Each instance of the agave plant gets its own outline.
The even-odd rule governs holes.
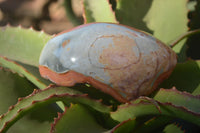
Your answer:
[[[45,79],[40,76],[39,69],[39,58],[44,45],[53,37],[42,31],[36,31],[31,28],[27,29],[20,27],[13,27],[8,25],[0,28],[0,91],[0,132],[30,132],[45,133],[43,132],[60,133],[68,132],[79,133],[128,133],[137,132],[141,133],[146,132],[165,132],[169,133],[174,132],[200,132],[200,127],[200,61],[196,60],[190,59],[186,53],[186,46],[190,47],[194,41],[188,37],[200,32],[200,30],[196,30],[188,32],[188,20],[187,16],[188,12],[186,5],[191,3],[186,0],[167,0],[163,1],[159,0],[119,0],[115,1],[101,0],[96,1],[92,0],[83,0],[84,13],[83,15],[85,23],[98,22],[107,22],[127,25],[148,32],[169,46],[173,47],[172,50],[176,52],[177,56],[178,62],[170,77],[157,87],[156,91],[147,96],[141,96],[122,103],[114,99],[113,97],[98,90],[89,84],[77,84],[71,87],[59,86],[50,81]],[[81,23],[74,14],[70,5],[71,1],[65,0],[65,5],[69,18],[76,25]],[[190,29],[194,29],[196,20],[191,19]],[[200,4],[198,0],[196,7],[196,11],[198,14]]]

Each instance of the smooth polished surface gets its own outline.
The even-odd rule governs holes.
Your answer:
[[[147,95],[153,91],[157,86],[161,82],[168,77],[175,66],[177,61],[175,53],[168,47],[157,39],[146,33],[133,28],[117,24],[105,23],[92,23],[90,24],[82,25],[71,30],[57,35],[48,42],[41,53],[39,64],[40,62],[40,71],[42,76],[47,78],[59,85],[70,86],[80,82],[73,77],[77,76],[72,76],[71,78],[67,77],[65,83],[54,76],[50,76],[45,70],[45,75],[43,72],[45,66],[50,71],[57,73],[57,77],[71,71],[85,75],[81,78],[91,77],[95,80],[100,81],[96,83],[102,83],[110,87],[118,93],[125,99],[130,100],[142,95]],[[108,88],[98,87],[103,91]],[[92,81],[84,80],[80,80],[89,83]],[[72,83],[74,84],[68,84],[70,79]],[[113,96],[112,93],[106,92]]]

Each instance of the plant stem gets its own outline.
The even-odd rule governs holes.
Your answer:
[[[182,35],[177,39],[170,44],[169,46],[172,48],[175,46],[177,45],[175,44],[177,44],[181,41],[187,37],[192,36],[192,35],[200,33],[200,29],[195,29],[197,30],[193,30],[186,33]]]

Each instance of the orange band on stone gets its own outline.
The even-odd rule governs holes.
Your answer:
[[[51,70],[44,66],[41,66],[40,64],[39,69],[41,76],[45,78],[50,80],[58,85],[63,86],[73,86],[77,83],[87,83],[100,90],[110,95],[116,99],[117,100],[124,103],[129,101],[124,98],[115,90],[111,87],[91,77],[86,76],[82,74],[71,70],[65,73],[57,73]]]

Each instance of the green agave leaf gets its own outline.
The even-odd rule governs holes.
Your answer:
[[[78,92],[74,90],[64,87],[49,86],[49,87],[43,90],[34,90],[34,92],[30,95],[24,98],[20,98],[18,99],[18,103],[15,105],[10,107],[8,112],[1,116],[0,119],[0,132],[4,132],[8,130],[8,128],[24,115],[29,112],[41,106],[56,102],[57,101],[62,101],[70,103],[72,102],[75,103],[80,103],[91,107],[92,108],[101,112],[108,113],[110,112],[111,108],[107,106],[103,105],[98,101],[93,100],[88,98],[87,95],[81,94]]]
[[[140,125],[140,127],[135,130],[135,133],[139,133],[154,132],[159,132],[163,130],[165,126],[171,122],[172,118],[170,118],[167,116],[155,116],[157,117],[152,117],[152,118]]]
[[[153,35],[165,43],[168,43],[175,39],[179,36],[184,33],[188,31],[187,24],[188,23],[187,14],[188,10],[186,6],[187,6],[187,4],[188,0],[175,0],[177,1],[171,0],[166,0],[162,1],[158,0],[154,0],[149,10],[144,19],[144,20],[147,24],[148,28],[149,28],[153,31]],[[182,41],[172,49],[176,51],[175,52],[179,54],[179,60],[182,61],[186,59],[186,50],[184,46],[185,40]]]
[[[196,113],[189,110],[187,108],[174,105],[171,103],[162,103],[157,101],[156,100],[154,104],[150,99],[149,102],[145,101],[142,101],[138,103],[134,104],[121,105],[118,109],[117,111],[111,113],[111,117],[115,120],[119,121],[120,122],[130,119],[132,119],[143,116],[147,116],[152,115],[159,116],[159,115],[163,116],[167,116],[173,118],[177,118],[182,119],[186,121],[188,121],[197,125],[200,125],[200,113]]]
[[[68,108],[66,108],[65,112],[62,114],[59,113],[57,119],[55,119],[51,129],[51,133],[88,133],[102,133],[107,130],[103,128],[96,122],[96,121],[94,117],[87,108],[81,105],[77,104],[70,104],[72,105]]]
[[[148,27],[154,31],[154,35],[164,42],[167,43],[178,36],[186,32],[187,30],[187,13],[188,11],[186,5],[187,7],[187,0],[175,0],[177,1],[169,0],[162,1],[158,0],[154,0],[149,11],[144,20],[147,23]]]
[[[200,103],[199,105],[200,100],[200,96],[194,96],[189,93],[179,91],[174,88],[170,89],[160,89],[154,98],[156,100],[163,103],[172,103],[173,105],[180,106],[184,107],[191,111],[196,113],[200,113]]]
[[[47,121],[43,122],[37,121],[39,120],[30,119],[30,117],[28,116],[26,116],[20,120],[11,127],[6,133],[48,133],[50,130],[51,122]],[[38,115],[42,116],[39,114],[38,114]]]
[[[153,0],[117,0],[117,4],[116,9],[115,11],[117,20],[122,24],[128,25],[136,28],[147,32],[152,33],[152,31],[148,28],[146,23],[144,22],[144,18],[148,12],[150,7],[151,7],[152,3]]]
[[[19,76],[18,74],[14,74],[9,71],[3,70],[5,69],[0,69],[0,92],[1,90],[0,97],[0,114],[4,113],[8,110],[9,106],[13,105],[14,104],[17,102],[18,97],[23,97],[31,93],[35,87],[34,85],[29,82],[24,78]],[[22,87],[24,88],[21,88]]]
[[[118,133],[124,133],[122,132],[130,133],[141,133],[160,132],[170,123],[172,119],[166,116],[155,116],[157,117],[152,117],[146,121],[145,122],[145,118],[143,116],[142,118],[140,117],[136,119],[131,120],[133,119],[126,120],[122,122],[115,127],[113,128],[111,132]]]
[[[85,23],[98,22],[108,22],[117,23],[117,20],[116,20],[114,12],[113,13],[112,9],[111,5],[110,5],[108,0],[83,0],[84,12],[83,16],[84,18]]]
[[[0,69],[0,95],[0,115],[6,112],[10,106],[16,103],[18,98],[19,97],[23,97],[31,93],[36,86],[35,86],[26,79],[22,77],[21,78],[18,74],[14,74],[9,71],[5,71],[4,69]],[[59,110],[53,105],[49,105],[42,108],[38,109],[37,115],[33,114],[28,115],[19,121],[13,126],[12,126],[8,132],[9,133],[22,133],[26,132],[33,133],[35,132],[40,133],[48,132],[50,124],[49,120],[56,116],[56,115]],[[23,126],[26,122],[27,126]],[[41,116],[39,117],[34,117],[36,116]],[[37,127],[37,129],[34,128]]]
[[[8,68],[13,71],[16,72],[21,75],[25,77],[35,85],[39,88],[42,89],[46,88],[48,86],[46,85],[42,82],[36,77],[26,69],[22,66],[15,62],[8,59],[8,58],[0,56],[0,66],[2,66]],[[38,71],[37,69],[36,71]]]
[[[116,126],[111,130],[111,132],[118,133],[124,133],[122,132],[129,133],[138,133],[155,132],[159,132],[163,130],[166,125],[170,123],[171,118],[170,118],[166,116],[157,116],[155,117],[139,117],[135,119],[129,119],[122,122]]]
[[[18,63],[7,58],[2,56],[0,56],[0,65],[1,67],[8,68],[10,71],[18,73],[20,76],[24,76],[25,77],[31,82],[38,87],[38,88],[43,89],[47,87],[47,85],[51,84],[51,82],[47,80],[46,80],[40,76],[38,69],[38,67],[32,66],[26,64],[20,63]],[[58,102],[57,104],[63,109],[63,104]]]
[[[131,120],[131,119],[124,121],[119,124],[110,131],[112,133],[124,133],[122,132],[127,133],[131,133],[132,132],[135,127],[136,129],[136,123],[135,119]]]
[[[20,26],[18,27],[13,27],[8,26],[4,27],[0,27],[0,54],[1,56],[5,56],[10,59],[14,60],[27,64],[31,65],[38,66],[39,59],[40,53],[43,47],[46,43],[51,37],[42,31],[40,32],[34,31],[32,28],[28,29],[21,28]]]
[[[167,125],[164,130],[165,133],[184,133],[186,132],[181,129],[181,128],[174,124],[169,124],[171,125]]]
[[[160,85],[160,88],[172,88],[174,85],[178,90],[185,91],[192,93],[194,95],[200,95],[200,61],[198,60],[196,61],[190,60],[184,63],[178,63],[171,75],[171,76]]]
[[[38,67],[26,64],[20,62],[16,62],[18,64],[25,69],[26,69],[26,71],[33,75],[33,76],[37,78],[38,82],[41,82],[47,86],[53,83],[51,81],[46,79],[42,77],[41,76],[39,72],[39,71]],[[24,77],[26,77],[27,78],[25,74]],[[34,84],[31,80],[30,82],[32,82]],[[16,61],[12,61],[14,62]],[[11,71],[13,71],[12,69]]]

